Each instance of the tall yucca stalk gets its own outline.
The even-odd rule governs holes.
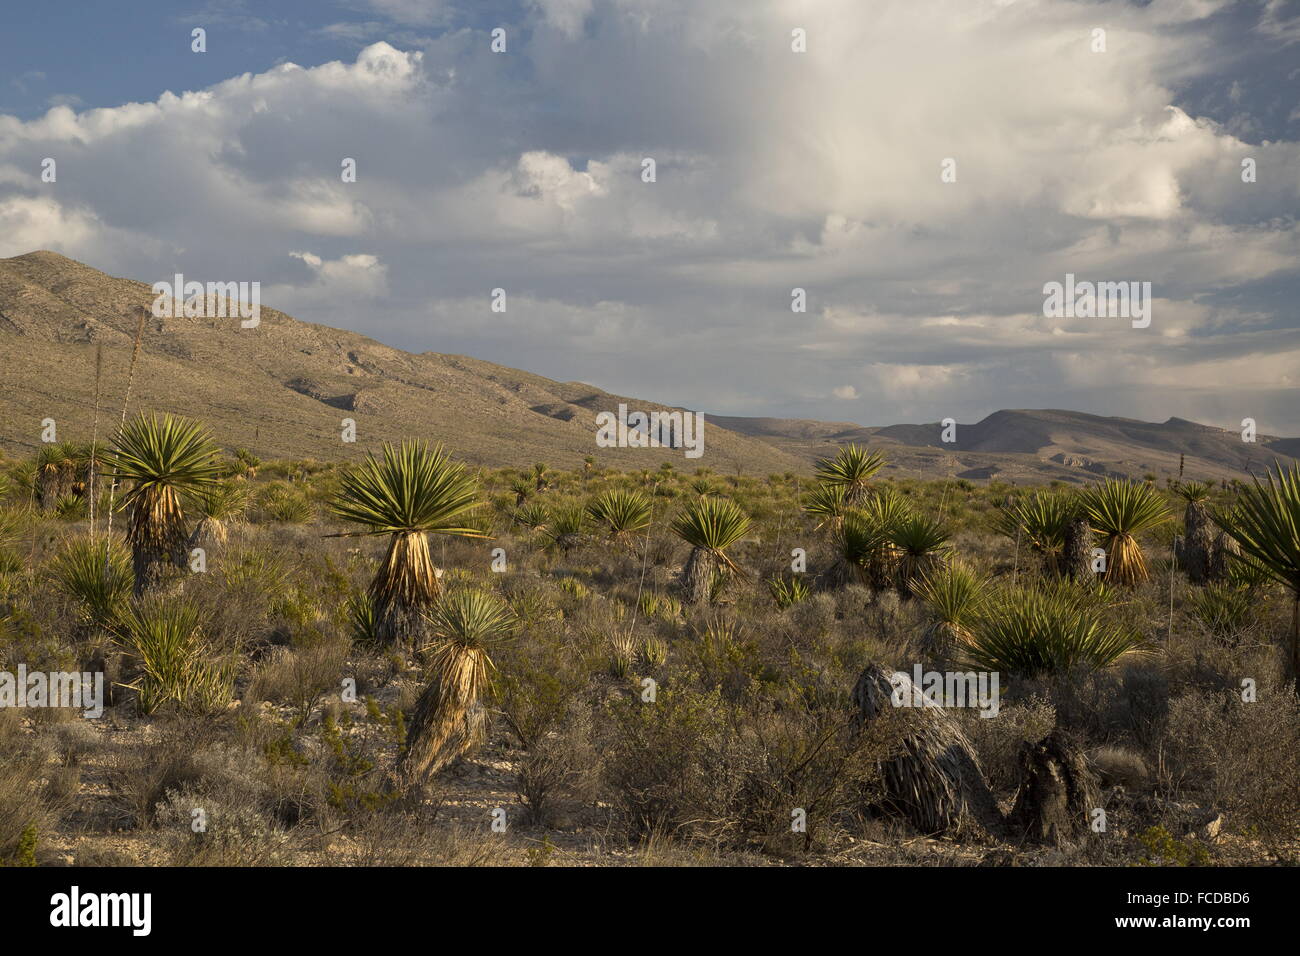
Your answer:
[[[1123,585],[1142,583],[1149,578],[1146,561],[1135,536],[1168,520],[1169,515],[1162,497],[1150,485],[1124,480],[1108,479],[1101,484],[1085,490],[1081,496],[1081,503],[1093,528],[1105,536],[1107,559],[1105,580]]]
[[[847,505],[856,506],[866,499],[868,492],[868,482],[885,464],[884,455],[878,452],[870,452],[865,448],[855,445],[848,445],[840,450],[834,459],[822,459],[817,463],[816,476],[823,484],[844,487]]]
[[[1008,503],[1000,508],[993,522],[995,530],[1012,539],[1023,543],[1042,556],[1047,571],[1054,574],[1061,571],[1068,527],[1079,507],[1072,495],[1049,491],[1040,491]]]
[[[825,529],[832,533],[838,532],[842,525],[847,507],[845,486],[836,484],[819,484],[804,497],[802,504],[804,512],[816,520],[818,530]]]
[[[1290,635],[1290,667],[1296,691],[1300,696],[1300,466],[1279,467],[1269,470],[1266,484],[1255,477],[1253,486],[1243,490],[1234,509],[1229,514],[1215,513],[1212,518],[1239,545],[1244,559],[1266,573],[1268,577],[1289,590],[1293,605]]]
[[[104,458],[115,482],[127,480],[133,484],[118,505],[129,512],[127,539],[133,551],[136,597],[158,584],[165,564],[185,565],[187,536],[180,494],[197,494],[217,481],[220,469],[216,449],[205,430],[196,422],[181,417],[149,415],[134,418],[118,429],[113,448]]]
[[[405,782],[419,782],[437,772],[482,740],[485,721],[479,699],[488,685],[491,662],[488,649],[513,631],[518,624],[508,606],[492,593],[473,589],[448,593],[432,609],[428,617],[433,640],[430,650],[431,677],[415,706],[398,769]]]
[[[423,632],[422,612],[433,605],[440,594],[439,572],[434,566],[429,548],[429,534],[481,538],[489,536],[472,523],[472,513],[480,504],[477,484],[461,465],[450,461],[439,446],[431,450],[422,442],[403,442],[397,447],[385,443],[380,459],[370,453],[362,464],[343,473],[331,510],[342,520],[362,526],[363,530],[337,533],[326,537],[389,536],[387,552],[367,591],[374,605],[377,635],[382,642],[411,641]]]
[[[737,504],[729,499],[713,497],[704,497],[691,502],[672,522],[671,531],[693,547],[682,573],[683,589],[688,603],[698,603],[708,598],[712,591],[714,580],[717,575],[741,571],[726,553],[726,549],[742,538],[749,530],[749,518]]]
[[[1058,587],[1053,589],[1030,588],[1012,588],[991,599],[974,621],[972,638],[962,646],[962,665],[1015,676],[1034,677],[1066,676],[1076,668],[1099,669],[1112,665],[1125,655],[1138,649],[1143,642],[1137,634],[1107,622],[1099,608],[1084,595]]]
[[[652,508],[650,499],[638,490],[627,491],[615,489],[602,493],[587,506],[587,513],[593,522],[602,527],[611,539],[620,542],[625,542],[638,532],[645,530],[650,525]]]

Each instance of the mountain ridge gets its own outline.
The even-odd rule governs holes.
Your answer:
[[[1177,475],[1181,454],[1186,478],[1240,478],[1300,452],[1300,439],[1260,435],[1252,446],[1233,432],[1173,417],[1161,424],[1059,409],[1005,409],[956,427],[956,442],[943,442],[941,423],[866,426],[848,422],[707,414],[704,456],[686,459],[681,449],[596,448],[594,412],[616,410],[621,402],[636,411],[686,410],[616,394],[579,381],[561,382],[468,356],[434,352],[407,353],[356,332],[310,323],[263,305],[259,327],[242,330],[235,319],[146,317],[130,410],[169,410],[201,419],[224,446],[248,448],[262,457],[353,458],[387,440],[415,437],[443,443],[457,456],[479,465],[521,467],[541,460],[558,467],[579,467],[585,455],[621,468],[654,468],[666,460],[683,469],[709,467],[724,473],[810,472],[815,461],[849,442],[878,444],[891,460],[884,473],[1032,481],[1088,481],[1102,475]],[[137,321],[155,299],[149,283],[111,276],[54,252],[41,250],[0,261],[0,354],[11,357],[0,368],[0,447],[27,454],[39,444],[42,420],[55,418],[62,438],[89,439],[96,429],[94,411],[96,350],[103,349],[98,434],[107,438],[120,413]],[[359,440],[351,445],[340,438],[343,418],[355,419]]]

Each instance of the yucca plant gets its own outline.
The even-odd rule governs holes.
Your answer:
[[[431,676],[414,709],[398,771],[407,783],[421,782],[482,741],[486,718],[478,699],[488,687],[491,662],[489,652],[493,645],[507,637],[518,625],[508,606],[497,596],[477,588],[448,593],[429,611],[429,625],[433,640],[429,653]]]
[[[1021,677],[1064,677],[1079,668],[1093,670],[1106,668],[1143,645],[1139,635],[1109,622],[1100,608],[1084,594],[1060,588],[1011,588],[993,597],[975,618],[972,636],[961,648],[962,666]]]
[[[511,516],[513,521],[534,532],[543,530],[547,526],[549,519],[549,513],[547,508],[539,503],[525,503],[515,508]]]
[[[272,486],[262,497],[261,508],[268,516],[277,521],[288,524],[301,524],[311,520],[314,515],[314,510],[309,500],[302,494],[283,486]]]
[[[816,477],[822,484],[844,487],[846,503],[850,506],[861,504],[866,498],[869,490],[868,482],[885,464],[884,455],[878,452],[870,452],[865,448],[851,444],[841,449],[833,459],[822,459],[817,462]]]
[[[130,554],[117,540],[106,537],[96,540],[82,537],[69,540],[51,562],[50,568],[56,587],[79,603],[84,622],[91,625],[106,627],[116,619],[132,590],[133,579]]]
[[[682,571],[682,584],[686,602],[695,604],[709,599],[715,588],[715,579],[731,573],[742,573],[725,550],[741,539],[749,530],[749,518],[735,502],[725,498],[703,497],[692,502],[673,519],[671,531],[693,548]]]
[[[843,523],[845,511],[848,507],[846,500],[846,486],[839,484],[819,484],[804,497],[802,504],[804,512],[815,520],[817,530],[827,530],[833,533],[838,532]]]
[[[1290,647],[1290,668],[1297,695],[1300,695],[1300,466],[1276,467],[1268,471],[1266,483],[1255,477],[1252,486],[1243,490],[1234,509],[1229,514],[1215,513],[1212,518],[1239,546],[1243,557],[1289,591],[1293,606],[1289,639]]]
[[[331,508],[335,515],[345,521],[362,526],[362,530],[342,532],[327,536],[389,536],[387,551],[367,591],[374,605],[377,633],[385,644],[419,638],[424,626],[423,612],[434,604],[441,592],[440,573],[434,566],[429,547],[430,534],[478,538],[488,537],[472,520],[472,513],[480,504],[477,485],[460,464],[450,461],[439,446],[431,450],[422,442],[403,442],[400,446],[384,445],[381,458],[369,453],[362,464],[343,473]]]
[[[364,645],[377,645],[381,643],[378,632],[374,604],[366,593],[350,595],[345,605],[344,610],[349,636],[354,643]]]
[[[866,584],[877,585],[876,577],[885,563],[892,561],[892,547],[889,540],[891,530],[854,509],[846,512],[834,537],[835,560],[827,572],[831,585],[842,587],[852,584]]]
[[[37,502],[42,510],[51,510],[69,496],[83,497],[86,493],[93,450],[89,444],[73,442],[56,442],[42,445],[36,456],[33,478]]]
[[[127,543],[132,547],[136,597],[159,584],[165,565],[185,566],[187,538],[181,495],[198,493],[216,482],[219,474],[218,452],[204,429],[196,422],[181,417],[149,415],[134,418],[119,429],[112,448],[104,458],[113,480],[131,482],[118,507],[128,511]]]
[[[551,511],[549,523],[545,530],[548,548],[557,548],[566,554],[586,542],[587,510],[581,503],[569,503],[554,507]]]
[[[795,604],[807,600],[811,595],[811,589],[804,578],[799,575],[792,575],[788,579],[782,576],[776,576],[770,579],[768,583],[769,590],[778,608],[785,609]]]
[[[930,622],[923,637],[923,643],[933,654],[946,655],[954,648],[970,641],[973,635],[973,628],[988,598],[990,586],[988,579],[969,565],[961,561],[954,561],[946,565],[923,572],[915,588],[915,594],[924,604]]]
[[[144,715],[152,714],[165,707],[189,714],[211,713],[225,708],[233,696],[233,670],[229,663],[214,661],[202,633],[203,618],[197,607],[183,600],[167,600],[151,596],[136,604],[130,605],[118,616],[115,627],[119,643],[136,660],[140,672],[136,681],[127,686],[136,692],[138,710]]]
[[[1214,558],[1216,531],[1207,504],[1210,490],[1206,482],[1192,481],[1178,487],[1176,493],[1186,501],[1184,516],[1184,534],[1181,541],[1176,543],[1175,556],[1182,565],[1192,583],[1202,584],[1210,580]]]
[[[876,590],[886,589],[896,585],[901,554],[895,542],[895,535],[898,528],[913,516],[911,505],[907,498],[891,487],[882,487],[868,497],[857,513],[878,543],[863,556],[863,566],[867,582]]]
[[[1241,633],[1253,624],[1257,613],[1257,598],[1248,589],[1226,584],[1211,584],[1205,588],[1194,591],[1188,599],[1192,616],[1203,625],[1214,638],[1225,643],[1238,643]]]
[[[1092,527],[1104,536],[1107,555],[1105,578],[1108,582],[1123,585],[1132,585],[1146,581],[1149,577],[1146,561],[1136,536],[1167,521],[1169,516],[1164,500],[1149,484],[1107,478],[1103,483],[1086,489],[1081,495],[1081,503]]]
[[[626,491],[614,489],[602,493],[587,506],[588,517],[603,529],[611,540],[624,544],[636,534],[647,529],[651,521],[652,507],[650,499],[638,490]]]
[[[896,579],[899,595],[905,599],[912,597],[914,587],[923,575],[942,566],[951,550],[949,543],[951,535],[940,519],[922,514],[910,514],[895,524],[888,540],[897,553]]]
[[[1065,548],[1068,528],[1079,507],[1071,494],[1052,491],[1038,491],[1003,505],[995,515],[993,523],[995,530],[1011,539],[1022,543],[1042,556],[1046,570],[1054,575],[1062,570],[1062,558]]]
[[[189,549],[198,548],[212,551],[228,542],[228,524],[242,517],[247,506],[249,495],[247,484],[243,481],[225,480],[197,490],[191,495],[192,507],[200,519],[191,534],[188,544]]]

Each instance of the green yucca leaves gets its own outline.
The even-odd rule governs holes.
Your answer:
[[[1063,589],[1011,588],[995,597],[977,615],[970,640],[961,647],[963,666],[1023,677],[1043,677],[1064,676],[1078,668],[1094,670],[1108,667],[1125,655],[1140,648],[1142,641],[1138,635],[1105,620],[1100,608],[1083,596]]]
[[[1191,481],[1177,486],[1177,494],[1189,503],[1207,500],[1210,494],[1210,484],[1200,481]]]
[[[652,512],[651,501],[640,491],[616,490],[605,491],[587,506],[587,513],[591,520],[602,527],[610,537],[620,539],[644,530],[649,526]]]
[[[517,507],[512,514],[512,520],[533,531],[541,530],[548,524],[549,518],[548,508],[539,503],[526,503]]]
[[[487,649],[492,643],[509,635],[518,626],[515,616],[507,604],[493,593],[479,589],[470,588],[448,592],[428,612],[434,642],[439,645],[450,644],[462,649]]]
[[[925,573],[942,564],[951,549],[949,545],[950,533],[940,519],[925,514],[910,514],[893,524],[888,538],[896,553],[898,590],[903,597],[911,597],[916,582]]]
[[[811,589],[805,579],[798,575],[794,575],[789,578],[778,576],[771,578],[768,583],[769,590],[778,608],[785,609],[797,603],[807,600],[811,595]]]
[[[1168,510],[1160,494],[1147,484],[1117,479],[1108,479],[1099,485],[1084,490],[1081,495],[1081,501],[1091,525],[1107,536],[1135,535],[1159,525],[1169,518]]]
[[[1148,579],[1146,562],[1135,536],[1168,520],[1169,513],[1162,497],[1150,485],[1124,480],[1108,479],[1101,484],[1081,492],[1081,504],[1092,526],[1104,536],[1107,555],[1106,580],[1120,584],[1136,584]]]
[[[846,486],[839,484],[819,484],[803,498],[803,510],[817,521],[817,528],[838,529],[843,520],[845,512],[848,506],[846,500]]]
[[[130,688],[136,691],[138,708],[142,714],[152,714],[164,706],[191,714],[208,713],[223,709],[231,699],[233,691],[233,672],[230,667],[210,659],[208,646],[202,635],[202,615],[194,605],[182,600],[163,600],[152,598],[128,607],[119,615],[116,625],[119,643],[138,659],[141,675]]]
[[[88,622],[103,626],[110,624],[124,605],[132,586],[132,570],[129,552],[113,539],[106,537],[95,541],[83,537],[70,540],[51,562],[50,571],[58,588],[81,604],[85,618]]]
[[[247,507],[249,494],[247,482],[226,480],[210,485],[205,485],[189,493],[193,509],[200,517],[224,521],[240,518]]]
[[[994,530],[1014,540],[1022,541],[1035,551],[1044,555],[1053,570],[1064,549],[1067,530],[1078,506],[1072,495],[1050,491],[1039,491],[1010,502],[999,509],[993,521]]]
[[[331,536],[376,535],[419,532],[469,537],[486,537],[466,519],[480,503],[476,483],[461,464],[450,462],[440,446],[430,450],[423,442],[403,442],[398,446],[384,444],[381,459],[369,454],[363,464],[342,473],[339,490],[332,504],[332,512],[344,521],[363,526],[364,530],[339,533]]]
[[[726,558],[723,552],[747,533],[750,525],[749,518],[735,502],[727,498],[703,497],[691,503],[675,517],[671,525],[672,532],[692,546],[723,558],[726,564],[731,565],[730,559]]]
[[[1290,639],[1290,668],[1296,692],[1300,696],[1300,466],[1269,469],[1266,484],[1255,477],[1253,485],[1242,492],[1234,509],[1229,515],[1215,514],[1212,519],[1239,544],[1242,553],[1237,562],[1251,565],[1256,571],[1281,584],[1290,591],[1293,603]]]
[[[840,450],[834,459],[819,459],[816,470],[816,476],[820,483],[844,487],[849,504],[858,504],[866,498],[868,480],[879,471],[885,463],[884,455],[856,445],[848,445]]]
[[[217,449],[200,423],[181,417],[151,414],[138,416],[124,424],[114,439],[114,447],[105,454],[105,462],[111,478],[134,483],[122,499],[122,508],[131,507],[143,498],[161,489],[169,489],[176,492],[196,492],[218,481],[220,470]]]
[[[990,586],[986,577],[964,562],[954,561],[944,566],[929,569],[923,573],[915,588],[916,596],[924,603],[929,614],[936,620],[968,633],[986,603]]]
[[[1216,513],[1212,516],[1215,522],[1240,545],[1243,556],[1254,561],[1273,580],[1290,590],[1296,598],[1300,600],[1300,465],[1268,471],[1266,483],[1255,478],[1253,487],[1247,487],[1240,496],[1234,509],[1228,513]]]

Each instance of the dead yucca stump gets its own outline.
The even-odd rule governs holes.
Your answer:
[[[1007,820],[1009,835],[1016,840],[1054,846],[1075,842],[1087,835],[1093,810],[1099,806],[1098,785],[1081,748],[1059,728],[1037,743],[1024,743],[1020,755],[1021,781],[1014,806]]]
[[[903,738],[894,755],[880,763],[885,805],[906,817],[919,832],[930,834],[972,828],[996,836],[1004,835],[1004,822],[996,800],[987,783],[974,750],[950,714],[941,707],[920,705],[920,692],[905,673],[896,676],[898,699],[915,702],[917,706],[895,706],[896,686],[888,669],[874,664],[865,668],[852,693],[859,727],[865,727],[890,712],[903,716]]]
[[[1180,493],[1187,501],[1184,514],[1184,534],[1181,540],[1176,542],[1175,557],[1182,566],[1190,581],[1195,584],[1206,584],[1210,579],[1211,568],[1215,561],[1214,554],[1218,529],[1213,523],[1206,502],[1208,487],[1201,483],[1193,482],[1180,489]]]
[[[1090,524],[1085,516],[1075,515],[1066,526],[1061,564],[1063,574],[1070,580],[1079,582],[1096,580],[1092,565],[1093,533]]]

